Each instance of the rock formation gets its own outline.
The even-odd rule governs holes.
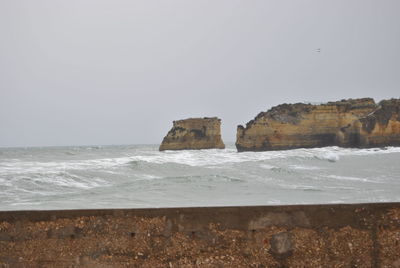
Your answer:
[[[236,146],[239,151],[259,151],[330,146],[355,147],[372,147],[377,146],[400,145],[400,99],[383,100],[378,104],[370,98],[344,100],[318,105],[300,103],[279,105],[259,114],[244,127],[240,125],[237,129],[237,137]]]
[[[221,124],[221,120],[216,117],[209,118],[205,117],[206,118],[191,118],[177,121],[173,121],[173,127],[164,138],[159,148],[160,151],[167,150],[201,149],[210,149],[215,148],[224,150],[225,146],[221,138],[221,133],[220,128]]]
[[[355,136],[354,142],[356,146],[361,147],[397,146],[400,146],[400,99],[393,99],[389,100],[384,100],[379,103],[379,108],[375,111],[355,122],[354,127],[354,132],[349,134]]]

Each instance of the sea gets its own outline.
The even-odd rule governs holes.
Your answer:
[[[228,144],[226,149],[170,151],[158,152],[158,145],[87,146],[10,148],[0,148],[0,210],[42,210],[65,209],[187,207],[310,204],[384,202],[400,202],[400,147],[394,147],[355,149],[332,147],[261,152],[237,152],[234,144]]]

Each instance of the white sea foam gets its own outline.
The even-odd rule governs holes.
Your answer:
[[[265,164],[260,164],[260,168],[261,167],[264,169],[271,170],[277,167],[271,165]]]
[[[55,176],[42,176],[34,178],[29,178],[29,180],[38,184],[44,184],[56,186],[66,187],[73,188],[88,189],[111,184],[100,178],[92,177],[90,179],[86,179],[75,175],[69,174],[58,174]]]
[[[24,173],[33,173],[52,172],[56,173],[61,171],[70,170],[105,169],[127,164],[133,161],[141,161],[158,164],[172,163],[193,166],[215,166],[227,164],[232,164],[244,162],[264,161],[266,160],[288,158],[315,158],[332,162],[338,161],[340,157],[349,156],[360,156],[377,154],[400,153],[400,147],[395,147],[364,149],[353,149],[333,147],[326,147],[324,148],[300,149],[281,151],[251,152],[247,152],[237,153],[235,149],[213,150],[173,151],[157,152],[159,151],[146,151],[142,154],[137,154],[123,157],[105,158],[82,160],[54,161],[53,162],[27,161],[22,161],[18,159],[9,159],[0,161],[0,175]]]
[[[62,172],[66,170],[77,170],[100,169],[109,168],[123,164],[124,164],[130,161],[129,158],[105,158],[101,159],[82,160],[60,161],[49,162],[29,161],[24,162],[20,161],[12,163],[8,162],[4,162],[0,163],[0,175],[16,174],[37,173],[45,173],[49,174]]]
[[[329,175],[325,177],[338,180],[350,181],[354,181],[367,182],[375,182],[368,179],[348,176],[331,175]]]
[[[142,174],[138,175],[139,178],[149,180],[160,179],[164,178],[163,177],[150,174]]]
[[[399,158],[400,148],[396,147],[365,149],[353,149],[334,147],[261,152],[245,152],[239,153],[231,146],[223,150],[168,151],[159,152],[156,146],[138,147],[133,146],[124,148],[114,147],[91,148],[29,149],[3,152],[0,156],[0,203],[0,209],[9,209],[12,203],[16,203],[18,208],[63,208],[114,207],[118,206],[131,207],[144,206],[225,205],[309,203],[354,202],[387,200],[392,201],[399,200],[398,193],[400,168],[397,164]],[[328,161],[337,161],[332,164]]]
[[[380,149],[376,148],[372,149],[351,149],[335,147],[325,147],[323,148],[301,149],[278,151],[252,152],[244,152],[238,153],[235,149],[213,150],[174,151],[156,152],[152,152],[149,154],[132,156],[125,159],[120,159],[121,162],[128,162],[125,160],[142,161],[161,164],[168,163],[184,164],[191,166],[215,166],[225,164],[232,164],[244,162],[251,162],[295,157],[296,158],[315,158],[332,162],[338,162],[341,156],[358,156],[376,154],[400,153],[400,147],[391,147]]]
[[[335,162],[339,161],[340,158],[338,153],[330,151],[326,151],[328,152],[324,152],[320,154],[318,154],[317,153],[316,158],[323,160],[328,160],[330,162]]]
[[[314,166],[300,165],[289,165],[289,168],[297,170],[319,170],[322,168]]]

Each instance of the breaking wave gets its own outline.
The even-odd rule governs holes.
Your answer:
[[[381,200],[395,201],[399,199],[396,189],[400,189],[399,147],[356,149],[332,147],[261,152],[238,152],[232,145],[223,150],[158,151],[156,146],[93,146],[91,147],[75,147],[16,149],[0,149],[0,209],[31,208],[74,208],[99,206],[104,207],[182,206],[183,204],[202,205],[223,205],[280,204],[350,202],[376,201]]]

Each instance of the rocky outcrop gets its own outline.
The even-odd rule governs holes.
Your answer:
[[[357,121],[354,127],[355,129],[355,134],[351,134],[356,137],[355,142],[356,146],[363,147],[395,146],[400,146],[400,99],[393,99],[389,100],[384,100],[379,103],[379,109]]]
[[[191,118],[177,121],[173,121],[173,127],[164,138],[159,148],[160,151],[167,150],[203,149],[210,149],[215,148],[224,150],[225,146],[221,138],[221,133],[220,128],[221,124],[221,120],[216,117],[209,118],[205,117],[206,118]]]
[[[272,108],[268,111],[259,114],[244,127],[238,125],[236,146],[239,151],[259,151],[330,146],[355,147],[369,147],[395,145],[400,145],[400,118],[399,114],[400,100],[396,99],[382,101],[378,104],[370,98],[344,100],[317,105],[300,103],[292,104],[283,104]]]

